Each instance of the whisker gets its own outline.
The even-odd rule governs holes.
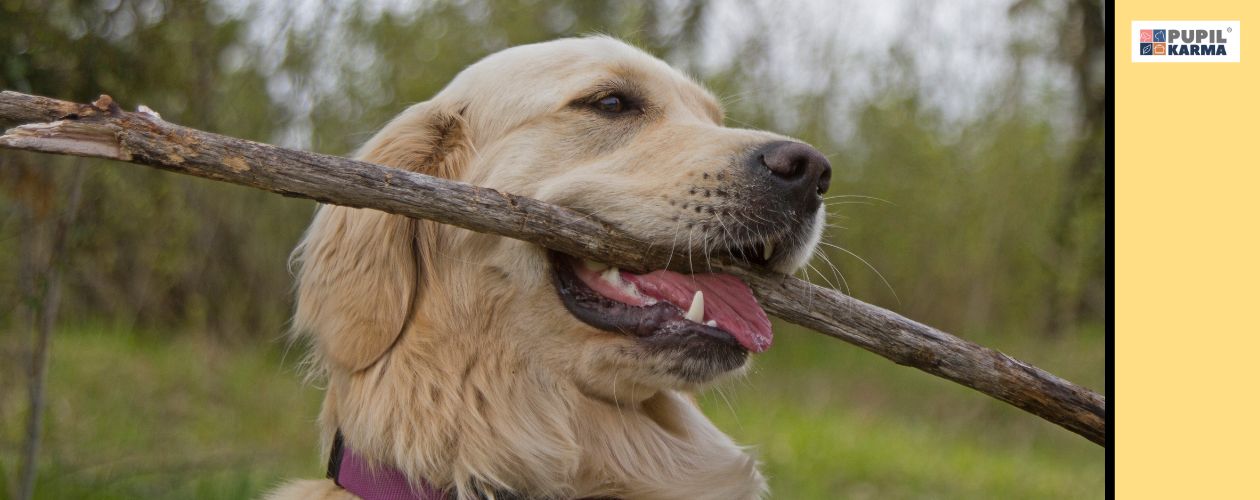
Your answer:
[[[724,222],[723,222],[720,214],[715,212],[714,214],[714,218],[719,225],[729,245],[733,248],[737,248],[741,246],[739,239],[734,237],[728,229]],[[738,258],[743,261],[746,266],[749,262],[741,249]],[[730,251],[731,257],[735,257],[734,251]]]
[[[813,299],[814,294],[813,287],[809,287],[810,292],[807,300],[806,309],[812,309],[812,305]],[[800,270],[804,275],[804,281],[812,283],[809,277],[808,269],[803,266]]]
[[[825,275],[811,264],[806,261],[806,266],[815,271],[823,281],[827,284],[829,288],[834,290],[838,287],[828,279],[827,279]]]
[[[676,246],[678,235],[678,228],[682,224],[681,220],[677,220],[675,225],[672,231],[673,235],[669,254],[665,268],[668,269],[673,257],[676,250]]]
[[[843,292],[844,294],[852,296],[851,290],[847,281],[842,272],[839,271],[837,267],[833,264],[826,253],[826,252],[821,251],[821,248],[815,248],[815,255],[823,258],[823,259],[831,269],[834,276],[838,278],[844,287]]]
[[[706,229],[701,231],[702,243],[702,249],[704,253],[705,259],[705,264],[707,269],[709,273],[713,272],[711,264],[711,257],[709,249],[709,236]]]
[[[855,253],[837,245],[821,241],[819,243],[830,246],[846,253],[856,258],[864,264],[876,274],[894,296],[895,299],[900,306],[901,302],[898,295],[886,278],[871,264],[865,259]]]
[[[613,207],[609,206],[604,207],[588,213],[584,213],[581,217],[576,218],[563,224],[559,227],[564,227],[568,225],[588,219],[593,218],[597,214],[606,210]]]
[[[692,242],[692,234],[694,231],[694,226],[689,228],[688,237],[688,244],[687,248],[688,254],[688,264],[689,274],[694,274],[694,265],[692,257],[692,254],[694,246]]]
[[[752,129],[759,128],[756,125],[746,122],[735,119],[728,116],[724,119],[727,121],[746,128]]]
[[[732,417],[736,420],[737,425],[742,431],[742,424],[737,413],[734,409],[733,406],[727,398],[724,392],[720,386],[719,387],[715,387],[716,391],[724,402],[728,409],[731,413]]]
[[[892,205],[896,205],[896,203],[877,197],[865,195],[847,194],[840,195],[836,195],[826,196],[822,199],[827,200],[847,198],[858,198],[878,201]]]
[[[628,427],[625,420],[625,415],[621,404],[616,404],[616,409],[619,417],[623,432],[628,432]],[[613,402],[617,402],[616,389],[617,379],[619,378],[620,370],[619,366],[614,373],[614,377],[612,381]]]

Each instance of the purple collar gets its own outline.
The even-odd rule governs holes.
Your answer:
[[[366,460],[344,445],[344,439],[339,429],[335,437],[330,455],[327,476],[342,488],[364,500],[447,500],[447,493],[425,482],[414,486],[401,471],[392,467],[370,467]]]
[[[345,445],[341,431],[337,429],[330,454],[327,475],[340,487],[364,500],[447,500],[449,496],[446,491],[437,488],[422,479],[419,484],[412,484],[402,472],[393,467],[370,467],[369,463]],[[601,497],[578,500],[617,500],[612,498]],[[507,494],[506,498],[519,498]],[[500,493],[496,497],[506,496]]]

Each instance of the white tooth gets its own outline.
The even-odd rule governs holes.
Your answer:
[[[710,320],[703,323],[707,326],[712,327],[717,327],[717,324],[715,320]]]
[[[702,291],[696,291],[689,309],[685,316],[686,319],[695,322],[699,323],[703,322],[704,308],[704,301]]]
[[[585,258],[584,262],[584,266],[589,270],[599,272],[604,270],[610,267],[606,264],[586,259]]]
[[[600,278],[604,281],[619,289],[624,293],[630,296],[638,298],[645,301],[649,305],[656,303],[656,300],[642,295],[634,284],[622,278],[619,271],[619,268],[610,266],[600,274]]]
[[[766,241],[764,248],[764,253],[763,258],[768,261],[772,256],[774,249],[774,242]]]

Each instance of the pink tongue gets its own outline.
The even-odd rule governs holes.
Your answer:
[[[640,275],[625,273],[620,274],[624,280],[635,285],[643,295],[671,303],[685,311],[689,310],[696,290],[703,292],[704,302],[704,321],[715,321],[718,328],[728,332],[745,348],[751,352],[759,353],[768,349],[772,342],[771,324],[763,309],[758,304],[749,287],[735,276],[724,274],[694,274],[688,275],[662,270]]]

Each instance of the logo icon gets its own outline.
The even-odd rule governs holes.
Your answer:
[[[1166,42],[1166,29],[1158,29],[1153,31],[1153,41],[1158,43],[1162,42]]]
[[[1140,54],[1145,55],[1153,55],[1153,43],[1140,43]]]
[[[1153,55],[1166,55],[1166,43],[1153,43]]]
[[[1153,42],[1153,30],[1140,30],[1140,42]]]

